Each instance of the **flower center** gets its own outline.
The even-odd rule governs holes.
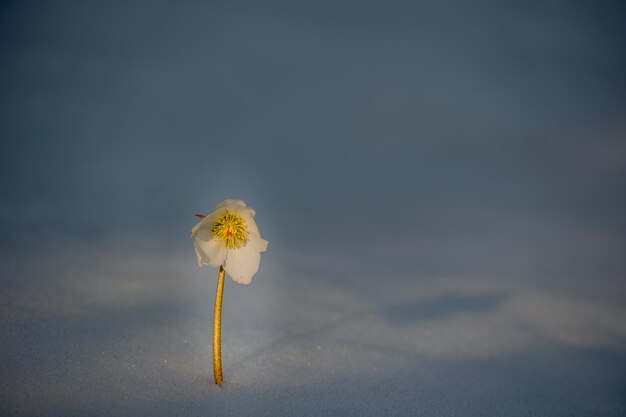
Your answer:
[[[239,216],[226,211],[216,222],[211,229],[212,234],[219,242],[222,246],[228,249],[240,248],[248,241],[248,234],[244,219]]]

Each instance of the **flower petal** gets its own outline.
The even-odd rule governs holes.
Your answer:
[[[247,228],[249,232],[254,232],[260,235],[260,233],[255,221],[254,218],[255,213],[253,209],[246,207],[244,208],[239,208],[235,209],[234,213],[242,217],[246,223]]]
[[[269,242],[258,235],[254,233],[249,233],[248,237],[251,244],[260,252],[264,252],[267,250],[268,244]]]
[[[226,260],[224,264],[224,269],[235,282],[246,285],[251,283],[252,277],[259,269],[260,259],[260,253],[253,245],[248,244],[238,249],[232,249],[228,251]]]
[[[210,229],[222,213],[225,210],[215,210],[206,216],[198,223],[192,228],[191,233],[191,238],[195,238],[197,233],[203,229]]]
[[[227,209],[231,210],[240,207],[246,207],[246,205],[244,201],[236,199],[226,199],[215,207],[215,210],[220,209]]]
[[[198,265],[201,266],[205,265],[216,266],[222,265],[227,255],[227,249],[221,246],[216,240],[212,239],[212,234],[208,228],[204,228],[197,231],[194,240],[194,245],[198,260]]]

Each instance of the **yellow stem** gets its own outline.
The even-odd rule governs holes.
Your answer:
[[[224,278],[225,272],[222,266],[220,267],[218,278],[214,310],[213,337],[213,362],[215,383],[221,387],[223,383],[222,365],[221,356],[221,320],[222,304],[224,284]]]

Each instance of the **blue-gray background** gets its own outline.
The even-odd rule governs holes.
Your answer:
[[[34,2],[0,4],[0,107],[2,310],[2,408],[9,413],[26,414],[205,414],[216,407],[223,413],[312,414],[336,414],[415,413],[438,415],[621,415],[626,408],[626,229],[626,5],[622,2],[355,2]],[[214,270],[198,270],[188,234],[195,213],[208,211],[224,198],[241,198],[257,210],[257,222],[270,247],[252,287],[227,286],[224,341],[227,388],[217,393],[210,385],[210,321]],[[109,370],[123,362],[144,370],[134,375]],[[171,340],[196,342],[183,351]]]

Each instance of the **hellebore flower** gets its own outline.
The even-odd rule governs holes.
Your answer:
[[[191,231],[198,262],[200,267],[205,265],[220,266],[217,283],[214,311],[213,336],[213,363],[215,383],[221,387],[223,383],[223,378],[221,354],[221,317],[224,286],[224,277],[226,272],[236,282],[242,284],[249,284],[254,274],[258,271],[260,262],[260,253],[267,250],[268,242],[260,237],[260,233],[254,219],[255,211],[240,200],[227,199],[221,203],[207,216],[195,215],[202,219]]]
[[[259,268],[260,260],[260,253],[267,251],[268,241],[261,238],[259,230],[254,219],[255,211],[240,200],[228,199],[220,203],[208,216],[196,215],[203,219],[193,228],[191,232],[199,266],[223,266],[223,268],[234,281],[240,284],[249,284]]]

